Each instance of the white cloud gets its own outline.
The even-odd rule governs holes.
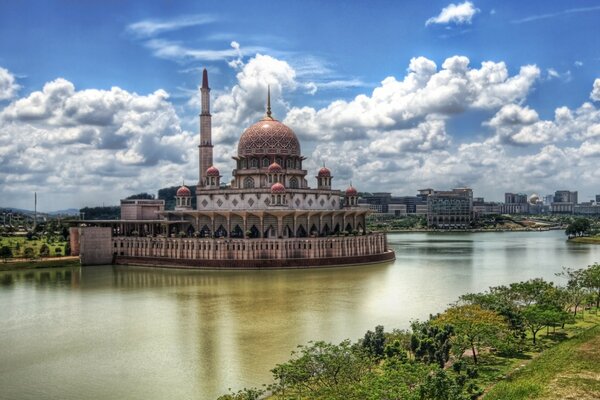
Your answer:
[[[598,78],[594,80],[592,92],[590,94],[590,99],[594,100],[595,101],[600,101],[600,78]]]
[[[362,94],[351,101],[338,100],[319,110],[308,107],[297,108],[292,106],[284,121],[299,131],[304,139],[339,140],[365,137],[368,130],[388,130],[401,129],[414,126],[430,115],[450,116],[461,113],[469,109],[494,109],[506,104],[523,100],[539,76],[539,69],[534,66],[524,66],[517,75],[510,77],[505,63],[483,62],[479,69],[469,67],[469,59],[463,56],[456,56],[446,59],[439,70],[433,61],[423,57],[413,58],[410,63],[407,74],[401,82],[394,77],[385,78],[370,96]]]
[[[0,101],[10,99],[14,97],[17,93],[21,86],[16,83],[14,75],[4,68],[0,67]]]
[[[600,6],[594,6],[590,7],[586,7],[567,9],[559,12],[534,15],[527,17],[511,21],[511,23],[517,24],[529,22],[558,17],[571,14],[592,12],[596,11],[600,11]]]
[[[472,2],[468,1],[458,4],[453,3],[442,9],[439,15],[428,19],[425,24],[427,26],[431,24],[447,24],[451,23],[460,24],[470,24],[474,15],[479,12],[479,9],[475,8]]]
[[[177,30],[188,27],[202,25],[210,23],[216,20],[214,16],[203,14],[199,14],[195,15],[186,15],[170,19],[150,19],[136,22],[127,26],[127,31],[136,36],[147,37],[156,35],[164,32]]]
[[[3,196],[18,197],[19,193],[33,190],[50,193],[58,199],[66,195],[83,197],[95,205],[98,197],[114,203],[117,199],[107,199],[107,193],[116,196],[137,190],[153,190],[168,183],[168,175],[156,174],[166,166],[184,166],[195,156],[195,138],[189,133],[181,130],[178,116],[163,89],[147,95],[140,95],[115,87],[108,90],[77,90],[71,82],[60,78],[43,85],[43,89],[12,102],[0,112],[0,184],[3,188]],[[180,169],[175,181],[180,181],[185,169]],[[73,204],[73,198],[63,199]]]

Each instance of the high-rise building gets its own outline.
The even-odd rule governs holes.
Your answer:
[[[431,190],[427,197],[427,221],[429,227],[440,228],[444,229],[451,228],[468,228],[473,219],[473,194],[471,188],[457,188],[450,191],[437,191]]]

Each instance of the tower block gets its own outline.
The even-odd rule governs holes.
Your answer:
[[[200,122],[199,166],[199,181],[198,186],[202,187],[205,186],[207,169],[213,166],[213,151],[211,125],[210,102],[210,89],[208,83],[208,77],[206,67],[203,71],[201,91],[201,112],[199,116]]]

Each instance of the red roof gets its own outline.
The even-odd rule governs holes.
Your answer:
[[[351,186],[347,188],[345,194],[346,192],[346,196],[357,196],[358,194],[357,190],[352,186]]]
[[[177,190],[176,196],[180,197],[191,196],[191,192],[189,188],[184,185]]]
[[[274,162],[268,168],[268,172],[271,173],[280,173],[282,172],[282,168],[278,163]]]
[[[206,170],[206,175],[209,176],[220,176],[220,172],[219,171],[216,167],[212,166]]]
[[[329,169],[325,167],[322,167],[318,172],[318,177],[331,177],[331,173]]]
[[[285,193],[286,189],[285,189],[284,185],[278,182],[278,183],[273,184],[271,187],[271,193],[277,194],[284,193]]]

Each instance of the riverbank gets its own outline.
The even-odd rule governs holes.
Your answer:
[[[79,256],[66,256],[64,257],[55,257],[31,260],[27,259],[14,259],[8,262],[0,262],[0,271],[47,268],[62,267],[74,267],[80,265]]]
[[[406,229],[402,229],[386,230],[385,233],[488,233],[511,232],[544,232],[554,230],[564,230],[564,227],[557,227],[539,228],[525,228],[517,229],[519,228],[509,229],[502,228],[488,229],[479,228],[477,229],[432,229],[426,228]]]
[[[569,398],[585,400],[597,399],[600,394],[600,325],[595,325],[575,337],[547,350],[529,364],[519,368],[504,381],[492,387],[484,397],[485,400],[506,399],[512,400],[527,399],[565,399]]]
[[[594,244],[600,244],[600,236],[582,236],[580,237],[576,237],[570,238],[567,240],[571,243],[575,243]]]

